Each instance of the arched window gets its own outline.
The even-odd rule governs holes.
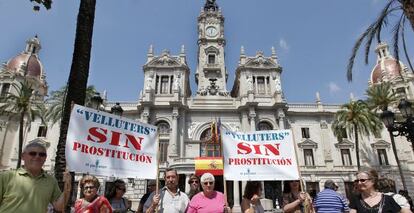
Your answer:
[[[169,134],[170,132],[170,128],[169,124],[165,121],[159,121],[156,125],[158,128],[159,133],[162,134]]]
[[[264,121],[262,121],[258,123],[258,130],[271,130],[273,129],[272,125],[268,122]]]
[[[212,139],[212,135],[211,128],[207,128],[209,129],[204,130],[201,135],[200,137],[200,141],[202,141],[201,148],[200,152],[201,151],[200,155],[206,157],[216,157],[221,156],[221,149],[220,145],[216,140]]]

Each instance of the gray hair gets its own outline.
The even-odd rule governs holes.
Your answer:
[[[209,181],[215,182],[215,180],[214,176],[210,173],[205,173],[201,176],[200,180],[202,184],[203,183]]]
[[[324,186],[324,188],[335,190],[337,186],[336,185],[334,181],[332,180],[326,180]]]
[[[28,144],[23,148],[23,153],[26,153],[28,149],[38,147],[36,148],[40,148],[46,151],[46,147],[41,143],[37,142],[33,142]]]

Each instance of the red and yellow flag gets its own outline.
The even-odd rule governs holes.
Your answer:
[[[214,175],[223,175],[223,164],[222,157],[196,157],[195,160],[195,171],[196,175],[200,176],[203,174],[208,172]]]

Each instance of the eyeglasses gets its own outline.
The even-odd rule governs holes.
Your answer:
[[[190,181],[190,183],[197,183],[198,184],[200,182],[196,181]]]
[[[214,182],[205,182],[202,184],[207,185],[214,185]]]
[[[36,155],[40,157],[45,157],[48,155],[44,152],[38,152],[32,151],[27,153],[29,154],[29,155],[33,157],[36,157]]]
[[[85,190],[89,190],[90,189],[91,190],[97,188],[94,186],[84,186],[83,189]]]
[[[117,189],[125,192],[126,190],[126,188],[122,187],[117,187]]]
[[[364,183],[368,180],[372,180],[370,179],[358,179],[354,180],[355,183],[362,182],[360,183]]]

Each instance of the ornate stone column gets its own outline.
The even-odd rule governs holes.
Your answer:
[[[177,143],[178,121],[177,121],[179,113],[178,112],[178,108],[176,107],[174,107],[172,113],[172,130],[170,136],[171,134],[169,145],[169,156],[176,157],[177,155]]]
[[[240,193],[239,185],[239,181],[233,181],[233,191],[234,205],[232,210],[234,210],[231,212],[240,212],[241,210],[240,202],[239,191]]]
[[[186,174],[185,181],[185,193],[188,193],[190,190],[190,184],[188,184],[189,178],[190,178],[190,174]]]

